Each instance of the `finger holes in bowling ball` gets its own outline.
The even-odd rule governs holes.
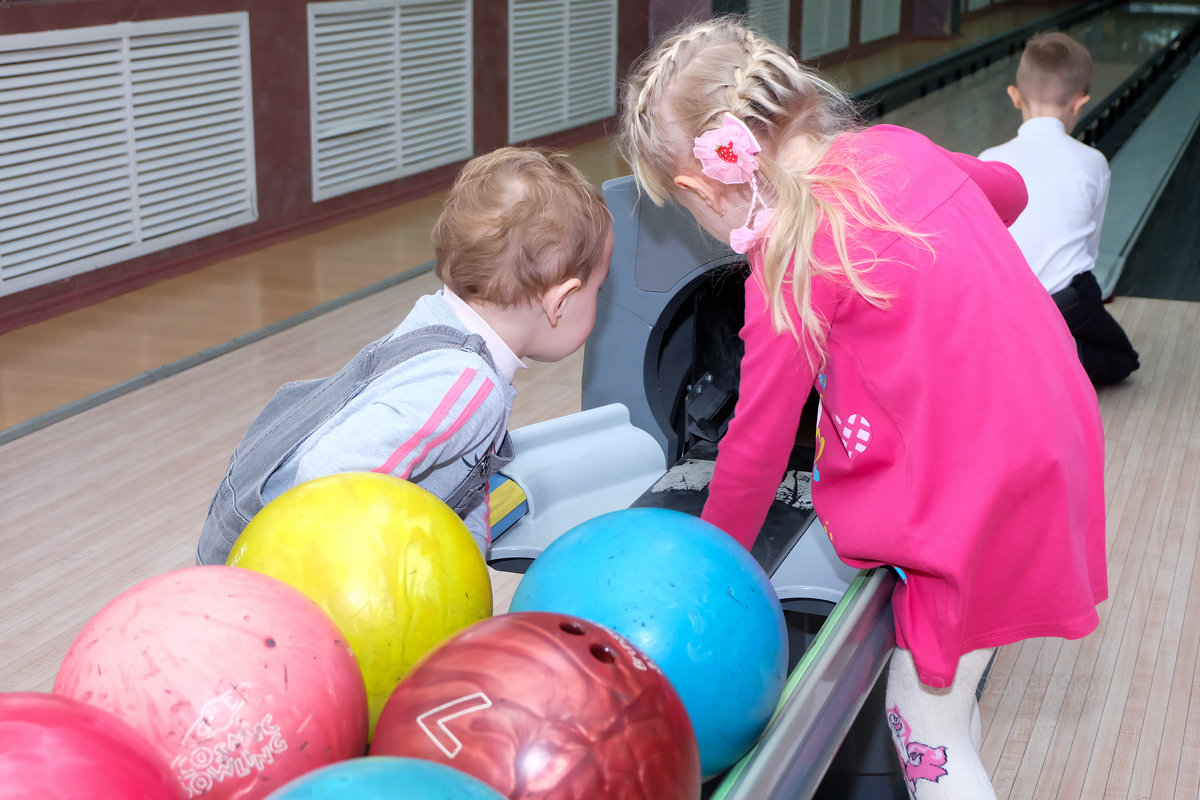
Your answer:
[[[569,622],[561,622],[559,625],[560,629],[566,633],[573,635],[581,636],[585,634],[585,631],[583,627],[575,623]]]
[[[598,644],[594,644],[590,646],[590,651],[594,658],[603,663],[610,664],[615,663],[615,657],[611,649],[605,646]]]

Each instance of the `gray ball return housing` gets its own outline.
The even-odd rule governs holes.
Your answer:
[[[494,484],[510,481],[520,489],[524,502],[494,526],[489,562],[495,568],[521,572],[552,541],[578,523],[605,512],[636,505],[667,507],[699,515],[716,451],[736,401],[746,261],[704,234],[680,208],[641,201],[631,177],[606,182],[602,190],[614,220],[614,249],[609,278],[600,291],[596,327],[585,348],[582,412],[512,431],[516,457]],[[857,571],[845,565],[836,556],[812,510],[810,492],[815,402],[810,398],[788,470],[752,552],[770,576],[789,622],[792,671],[777,712],[757,746],[743,760],[704,788],[706,797],[746,800],[822,797],[902,798],[907,797],[884,722],[879,677],[895,642],[889,597],[895,580],[889,570]]]

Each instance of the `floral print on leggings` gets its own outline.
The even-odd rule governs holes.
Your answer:
[[[948,771],[942,767],[947,763],[946,746],[933,747],[910,739],[911,728],[898,711],[898,706],[893,706],[887,710],[888,721],[902,766],[910,794],[915,796],[917,780],[928,780],[935,783]]]

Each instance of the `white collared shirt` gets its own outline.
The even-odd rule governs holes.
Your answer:
[[[1035,117],[1021,124],[1016,138],[980,153],[981,160],[1001,161],[1017,169],[1026,183],[1029,199],[1027,207],[1011,227],[1010,231],[1036,275],[1049,292],[1054,293],[1066,287],[1076,275],[1094,268],[1109,188],[1110,170],[1104,154],[1068,135],[1062,122],[1052,117]]]
[[[527,368],[521,360],[482,317],[462,299],[447,287],[443,287],[443,298],[453,313],[459,318],[469,331],[482,337],[494,361],[497,371],[511,383],[517,370]]]

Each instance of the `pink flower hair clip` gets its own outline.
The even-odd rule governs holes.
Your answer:
[[[704,175],[726,184],[740,184],[753,181],[758,162],[754,155],[762,150],[753,134],[741,120],[732,114],[725,113],[721,127],[702,133],[694,142],[694,154],[700,161]]]
[[[772,210],[765,208],[756,216],[756,211],[761,204],[756,175],[758,167],[757,153],[762,149],[753,134],[741,119],[727,112],[719,128],[704,132],[694,140],[693,154],[701,162],[703,175],[726,184],[751,184],[752,198],[746,221],[743,226],[731,232],[730,243],[735,252],[744,254],[760,240],[772,216]]]

